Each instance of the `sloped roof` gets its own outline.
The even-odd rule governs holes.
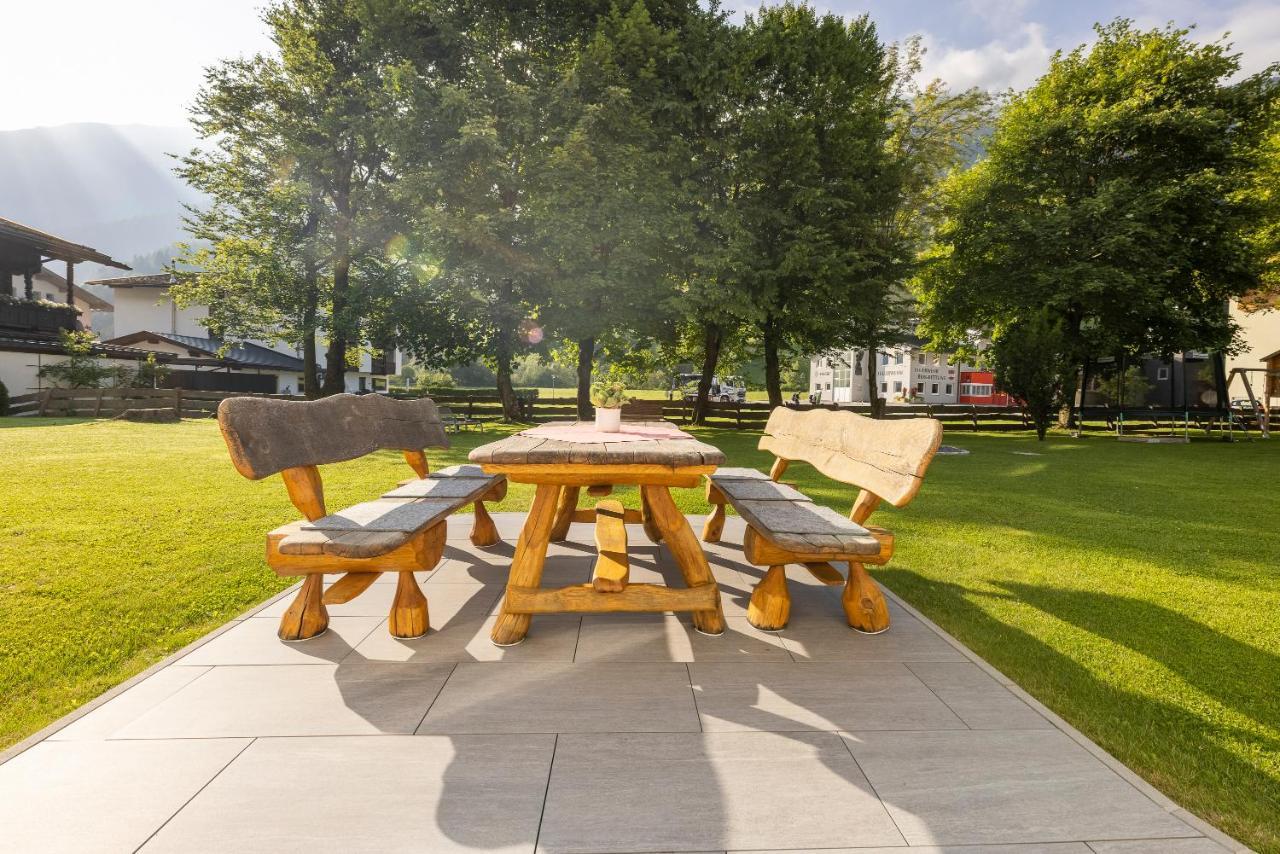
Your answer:
[[[74,263],[90,261],[124,270],[130,270],[130,267],[91,247],[75,243],[8,219],[0,218],[0,239],[27,247],[49,257]]]
[[[113,311],[113,305],[78,285],[74,285],[74,292],[77,299],[83,301],[91,310]],[[44,266],[36,276],[51,280],[64,293],[66,286],[66,281],[64,277]]]
[[[92,285],[103,285],[113,288],[125,288],[162,287],[166,288],[176,283],[174,277],[167,273],[117,277],[92,280],[85,283]]]
[[[168,333],[158,333],[144,330],[113,339],[107,343],[122,345],[134,344],[149,339],[159,339],[240,366],[299,372],[303,372],[305,364],[301,359],[255,344],[246,342],[229,344],[223,352],[224,341],[215,337],[199,337]]]

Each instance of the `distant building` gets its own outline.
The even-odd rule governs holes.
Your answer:
[[[960,373],[957,403],[964,404],[996,406],[1009,406],[1011,402],[1008,394],[996,390],[993,372],[973,369],[962,369]]]
[[[878,350],[873,354],[879,397],[891,403],[920,403],[941,404],[956,403],[958,399],[961,366],[951,355],[935,353],[925,349],[923,341],[915,340]],[[867,350],[855,349],[829,351],[811,358],[810,373],[810,394],[820,394],[824,403],[866,403],[870,401]]]
[[[207,306],[179,307],[169,294],[174,278],[166,274],[101,279],[90,283],[111,287],[114,297],[114,337],[106,343],[185,357],[190,361],[180,370],[171,370],[168,381],[171,386],[194,389],[275,393],[301,393],[305,366],[300,351],[280,342],[248,341],[228,345],[220,339],[212,336],[202,322],[209,316]],[[357,368],[346,372],[345,385],[348,392],[380,391],[386,389],[386,377],[399,371],[395,351],[384,355],[362,352]],[[318,342],[316,358],[322,361],[327,348]]]

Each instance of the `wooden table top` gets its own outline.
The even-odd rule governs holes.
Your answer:
[[[643,466],[662,466],[670,469],[716,467],[725,463],[725,456],[719,449],[696,439],[679,438],[632,441],[583,443],[554,439],[522,436],[517,434],[479,447],[470,452],[469,459],[486,467],[519,466],[535,466],[593,465],[610,467]],[[636,426],[656,427],[667,422],[630,422]]]

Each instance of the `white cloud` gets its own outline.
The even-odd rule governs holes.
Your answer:
[[[1228,31],[1228,40],[1233,44],[1235,52],[1242,53],[1242,73],[1251,74],[1260,71],[1272,62],[1280,61],[1280,5],[1273,3],[1248,3],[1232,10],[1218,29]],[[1205,26],[1200,32],[1201,37],[1216,38],[1220,33]]]
[[[975,48],[956,48],[940,42],[929,33],[922,34],[927,53],[924,58],[923,76],[927,79],[941,78],[955,89],[964,89],[975,86],[994,91],[1007,88],[1022,89],[1032,84],[1047,68],[1053,49],[1046,44],[1044,27],[1040,24],[1029,23],[1021,25],[1014,35],[988,42]]]

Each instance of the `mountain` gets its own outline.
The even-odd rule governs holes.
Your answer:
[[[78,243],[89,245],[127,263],[132,257],[153,253],[181,239],[182,203],[199,202],[201,197],[174,175],[172,153],[186,153],[196,142],[190,129],[134,125],[81,124],[0,131],[0,215]],[[85,265],[84,279],[97,274]]]

